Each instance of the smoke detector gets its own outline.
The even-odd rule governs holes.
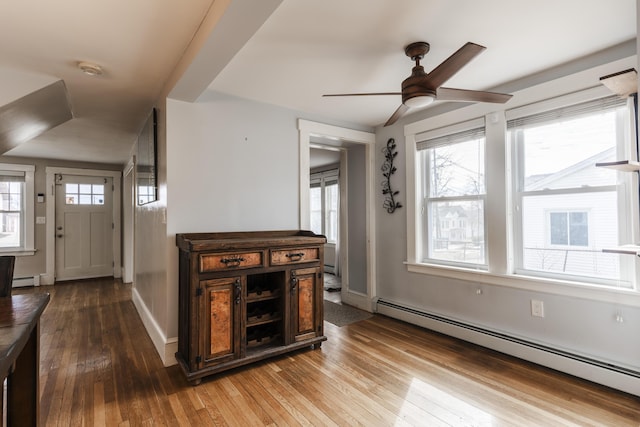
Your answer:
[[[99,65],[87,62],[78,62],[77,67],[84,73],[90,76],[99,76],[103,74],[103,70],[102,69]]]

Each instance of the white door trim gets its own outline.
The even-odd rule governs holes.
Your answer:
[[[123,172],[123,224],[122,223],[123,230],[122,237],[123,241],[122,266],[122,277],[124,283],[133,283],[135,275],[134,269],[135,263],[134,264],[135,243],[134,239],[135,233],[135,191],[134,187],[135,179],[135,166],[136,156],[134,155],[129,161]],[[124,200],[130,194],[132,200]],[[128,191],[125,187],[129,187]]]
[[[373,302],[377,294],[375,264],[376,243],[375,238],[375,178],[374,173],[375,169],[375,134],[306,120],[298,119],[299,143],[299,192],[300,210],[299,223],[301,229],[310,229],[310,149],[312,136],[327,137],[353,143],[364,144],[366,161],[365,171],[366,179],[366,187],[365,202],[366,206],[367,270],[367,296],[344,289],[342,301],[368,311],[373,311]],[[349,243],[341,237],[341,242]],[[345,262],[343,268],[348,268]]]
[[[121,177],[122,173],[119,171],[114,171],[53,167],[45,167],[47,196],[46,217],[46,269],[45,273],[41,278],[41,284],[52,285],[55,283],[55,186],[55,174],[109,177],[113,179],[114,190],[113,195],[113,222],[114,220],[113,240],[114,277],[121,277]]]

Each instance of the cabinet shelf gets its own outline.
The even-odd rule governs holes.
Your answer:
[[[640,171],[640,162],[636,161],[628,160],[618,160],[620,161],[604,162],[600,162],[595,164],[596,167],[601,167],[623,171],[627,172]]]
[[[273,316],[269,315],[258,317],[248,318],[247,321],[247,327],[255,326],[260,325],[279,322],[282,318],[283,317],[279,314],[274,314]]]

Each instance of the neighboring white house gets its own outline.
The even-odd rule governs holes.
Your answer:
[[[613,279],[619,278],[620,265],[618,256],[602,252],[602,248],[618,246],[619,242],[617,219],[618,194],[616,190],[592,192],[587,191],[575,194],[544,195],[528,197],[522,201],[524,231],[523,236],[524,259],[523,266],[527,269],[557,272]],[[595,167],[595,163],[615,160],[615,149],[609,149],[555,173],[544,176],[537,176],[526,184],[527,191],[546,190],[580,187],[584,188],[608,186],[615,181],[616,171]]]

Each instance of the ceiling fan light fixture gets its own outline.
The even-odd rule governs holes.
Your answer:
[[[421,95],[412,97],[405,100],[404,103],[407,107],[412,108],[417,108],[424,107],[431,104],[435,99],[435,97],[431,95]]]

